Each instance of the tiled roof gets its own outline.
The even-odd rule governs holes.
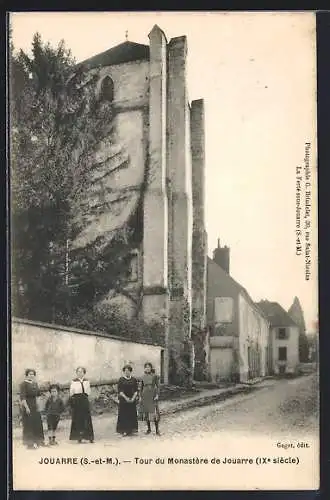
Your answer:
[[[132,61],[141,60],[149,60],[149,46],[128,41],[126,41],[120,44],[77,64],[77,68],[78,67],[82,66],[89,70],[97,67],[101,67],[115,65]]]
[[[257,303],[257,304],[267,317],[272,326],[278,327],[297,326],[288,313],[284,309],[281,305],[276,302],[271,302],[267,300],[263,300]]]
[[[230,279],[234,287],[237,289],[238,293],[242,293],[251,306],[255,309],[266,319],[268,319],[266,315],[263,310],[259,307],[257,303],[253,301],[246,289],[240,284],[236,281],[220,266],[212,259],[209,257],[207,257],[207,264],[209,267],[213,276],[220,281],[222,280],[224,275],[229,279]]]

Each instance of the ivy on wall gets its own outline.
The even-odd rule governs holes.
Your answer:
[[[193,354],[193,347],[191,339],[191,310],[190,305],[187,299],[184,295],[180,294],[177,297],[175,293],[172,297],[172,301],[178,301],[178,309],[173,308],[170,316],[171,332],[171,340],[169,348],[169,379],[171,384],[183,386],[191,386],[193,381],[193,367],[194,363]]]
[[[194,379],[198,381],[205,381],[209,379],[208,365],[207,361],[207,357],[205,348],[208,336],[208,332],[207,328],[202,329],[193,326],[192,331],[192,340],[194,344],[194,354],[195,358],[194,363]]]
[[[96,90],[99,79],[99,71],[89,72],[77,66],[69,51],[62,41],[57,48],[43,42],[40,35],[33,36],[31,57],[22,51],[16,54],[12,43],[10,44],[11,102],[11,189],[12,215],[12,301],[14,314],[19,317],[79,327],[83,322],[87,329],[104,329],[106,322],[116,316],[115,311],[99,310],[99,305],[111,290],[130,297],[139,312],[140,299],[127,290],[130,274],[132,251],[140,247],[143,234],[143,195],[146,179],[139,185],[118,188],[108,175],[115,170],[125,169],[130,160],[116,142],[114,121],[116,112],[110,99],[102,100]],[[96,235],[88,229],[102,213],[115,218],[122,203],[131,198],[137,201],[134,210],[122,225],[109,234]],[[128,329],[117,320],[112,322],[112,327],[124,332]],[[105,141],[107,147],[99,149]],[[86,234],[90,237],[82,238]]]

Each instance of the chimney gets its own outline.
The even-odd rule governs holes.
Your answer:
[[[225,245],[224,247],[221,247],[220,243],[220,239],[218,239],[218,244],[217,248],[213,251],[213,258],[214,262],[222,268],[226,273],[230,274],[230,248]]]

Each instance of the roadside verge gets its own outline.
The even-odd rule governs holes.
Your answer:
[[[268,380],[263,380],[253,381],[253,383],[241,384],[225,388],[213,389],[209,389],[202,391],[198,394],[193,396],[187,397],[182,400],[168,401],[162,401],[160,404],[160,411],[161,415],[167,415],[194,408],[205,406],[212,404],[217,403],[239,394],[249,393],[260,388],[266,387],[275,383],[275,381],[267,379]]]

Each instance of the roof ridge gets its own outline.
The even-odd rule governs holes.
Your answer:
[[[244,292],[248,300],[257,310],[264,318],[268,320],[267,316],[257,305],[248,292],[246,288],[237,281],[228,273],[218,264],[211,258],[208,256],[207,258],[211,263],[219,268],[221,272],[223,272],[232,282],[240,292]]]
[[[126,40],[121,43],[107,49],[84,60],[77,63],[77,67],[82,66],[87,66],[89,70],[99,66],[109,66],[137,60],[149,59],[149,45],[147,45],[136,42]]]
[[[275,326],[300,326],[293,320],[289,314],[279,302],[266,300],[261,300],[258,304],[263,310],[268,317],[270,322]]]

